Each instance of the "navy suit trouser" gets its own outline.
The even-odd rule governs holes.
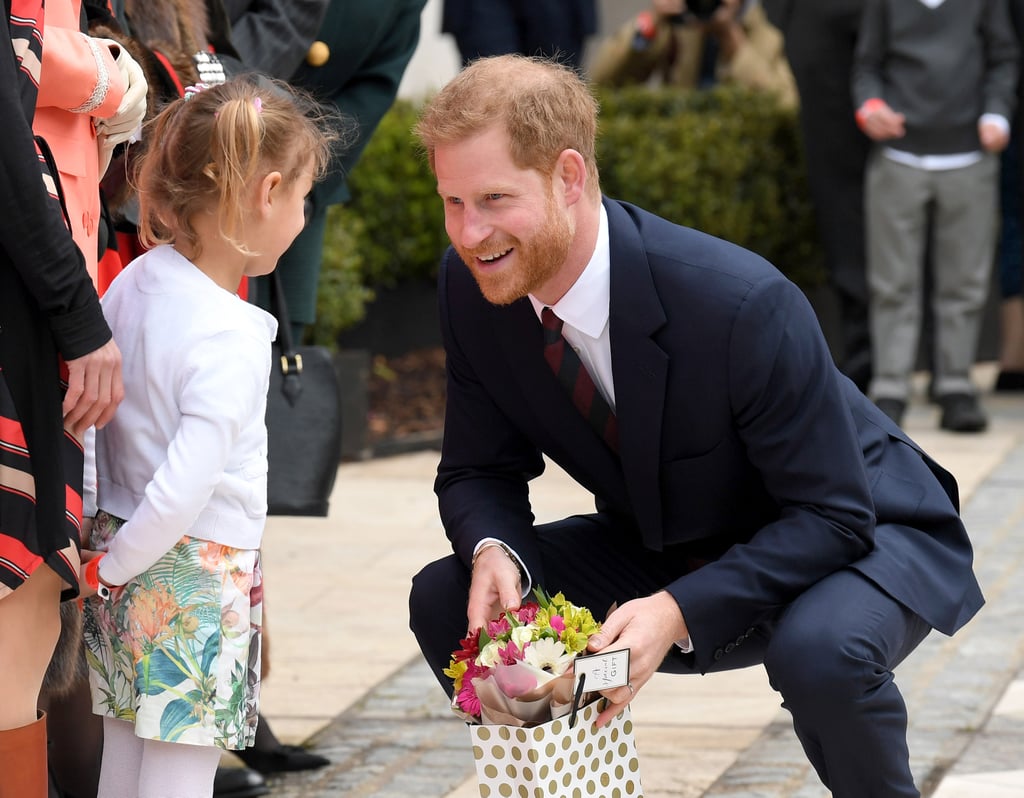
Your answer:
[[[581,68],[586,35],[566,2],[538,2],[534,0],[481,0],[472,4],[466,19],[453,31],[464,65],[477,58],[513,53],[554,58],[577,70]]]
[[[906,705],[894,680],[893,669],[927,636],[930,626],[857,572],[847,568],[821,580],[756,627],[754,633],[707,668],[710,673],[762,664],[784,707],[792,714],[794,728],[810,762],[835,798],[910,798],[919,796],[909,766]],[[590,608],[600,620],[611,605],[652,594],[687,571],[684,556],[645,550],[614,529],[603,516],[579,516],[537,527],[543,573],[531,573],[531,579],[551,593],[561,591],[572,603]],[[451,694],[451,681],[442,672],[466,631],[466,609],[470,572],[454,554],[427,566],[414,578],[410,599],[410,626],[427,661],[442,687]],[[672,651],[659,670],[675,673],[698,673],[692,656]]]

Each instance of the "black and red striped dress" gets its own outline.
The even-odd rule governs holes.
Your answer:
[[[4,0],[8,25],[0,27],[0,108],[5,122],[0,127],[0,599],[21,585],[35,569],[46,563],[65,581],[64,599],[78,595],[78,545],[82,506],[83,453],[81,443],[63,429],[62,410],[64,361],[80,357],[104,345],[111,336],[100,309],[98,297],[62,215],[55,188],[30,128],[37,94],[42,50],[43,0]]]

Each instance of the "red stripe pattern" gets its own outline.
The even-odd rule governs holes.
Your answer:
[[[31,455],[11,397],[0,368],[0,598],[23,583],[44,561],[36,534],[36,494]],[[65,473],[71,477],[65,487],[65,515],[68,546],[47,556],[46,561],[69,586],[76,584],[78,567],[76,542],[81,536],[83,452],[81,442],[65,431],[61,453]]]
[[[616,417],[573,348],[567,342],[562,334],[563,322],[549,307],[542,309],[542,323],[544,331],[544,355],[548,364],[572,399],[574,405],[605,442],[614,452],[618,453],[618,433]]]

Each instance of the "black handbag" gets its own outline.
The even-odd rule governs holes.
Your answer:
[[[294,346],[287,309],[277,272],[270,275],[270,304],[278,323],[277,339],[272,348],[273,357],[267,406],[266,423],[268,431],[268,515],[327,516],[329,502],[341,456],[341,398],[339,382],[330,352],[323,346]]]

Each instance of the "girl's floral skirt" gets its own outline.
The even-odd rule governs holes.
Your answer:
[[[262,578],[258,551],[236,548],[186,536],[146,571],[114,591],[109,601],[94,596],[85,601],[85,640],[95,714],[134,722],[136,735],[141,738],[240,750],[253,744],[257,721],[262,617]],[[105,550],[125,521],[100,511],[92,531],[92,549]]]

